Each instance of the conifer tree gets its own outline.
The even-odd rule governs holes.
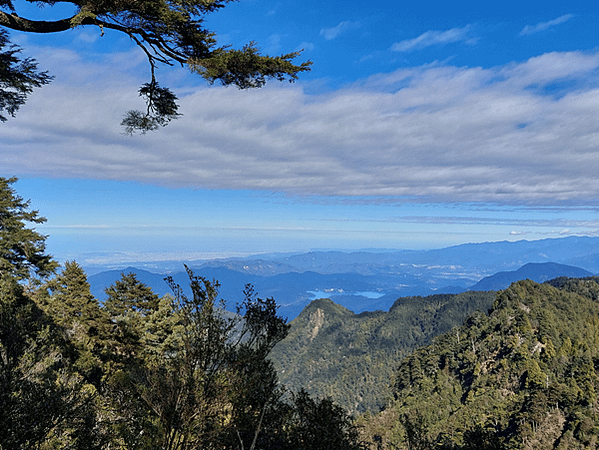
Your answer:
[[[76,372],[70,363],[68,343],[61,327],[55,324],[28,296],[16,277],[3,272],[0,280],[0,449],[33,449],[69,448],[84,450],[101,449],[104,442],[102,428],[99,423],[95,406],[95,389]]]
[[[68,333],[37,305],[30,296],[46,297],[32,287],[26,292],[23,282],[37,276],[43,278],[53,273],[58,264],[45,252],[45,237],[27,225],[43,223],[45,219],[29,209],[29,203],[16,194],[11,186],[17,178],[0,178],[0,449],[58,448],[67,446],[74,449],[100,449],[104,442],[94,406],[95,390],[72,367]]]
[[[159,308],[159,297],[146,285],[137,279],[134,273],[123,273],[120,280],[118,280],[112,285],[105,289],[107,297],[104,303],[104,309],[110,318],[112,329],[111,335],[114,345],[113,354],[114,360],[124,364],[135,355],[139,356],[139,348],[144,335],[146,319]]]
[[[175,295],[159,298],[133,275],[125,275],[108,290],[109,298],[104,309],[93,296],[84,271],[76,262],[68,262],[57,276],[25,287],[25,281],[33,275],[50,274],[56,265],[45,253],[45,237],[25,227],[24,221],[42,221],[9,186],[15,179],[5,181],[2,199],[8,200],[1,211],[3,239],[24,251],[11,254],[12,246],[3,247],[0,287],[0,449],[71,449],[75,450],[134,449],[190,450],[196,448],[241,450],[276,449],[282,450],[344,448],[355,450],[361,448],[356,430],[343,410],[329,400],[315,401],[303,393],[286,402],[275,371],[268,357],[273,347],[287,335],[289,325],[278,314],[274,298],[262,299],[247,285],[244,300],[234,313],[225,311],[223,302],[218,300],[218,284],[188,272],[192,296],[188,297],[172,279],[167,279]],[[36,245],[26,246],[28,237]]]
[[[38,215],[38,211],[30,210],[30,201],[26,201],[18,195],[11,186],[17,181],[17,177],[7,178],[0,177],[0,272],[10,274],[20,280],[27,279],[33,275],[46,276],[54,272],[58,264],[46,252],[46,236],[39,233],[33,228],[28,228],[29,224],[43,224],[47,219]]]
[[[9,45],[8,34],[5,30],[0,29],[0,122],[5,122],[7,118],[4,112],[10,116],[14,117],[19,108],[25,103],[27,95],[29,95],[35,87],[40,87],[49,83],[51,79],[46,72],[37,72],[37,64],[33,59],[27,58],[19,61],[20,48],[14,45]]]
[[[53,320],[59,326],[64,330],[69,341],[73,345],[75,353],[74,358],[75,366],[88,381],[99,387],[100,379],[102,375],[102,361],[105,357],[105,353],[110,347],[110,325],[108,315],[100,306],[97,300],[91,293],[86,274],[79,264],[73,261],[67,261],[58,276],[42,285],[34,297],[36,301]]]
[[[146,315],[158,308],[159,297],[146,285],[137,279],[137,274],[132,273],[122,273],[121,278],[112,285],[105,289],[107,297],[103,305],[112,317],[125,314],[133,311],[137,311],[143,315]]]
[[[345,411],[328,398],[317,400],[310,397],[304,390],[300,390],[293,398],[292,405],[293,405],[292,416],[290,423],[290,436],[289,440],[291,449],[299,448],[303,450],[326,450],[330,449],[361,450],[365,448],[360,441],[358,429],[353,424],[351,419]]]

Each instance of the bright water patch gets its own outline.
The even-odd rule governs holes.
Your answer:
[[[346,295],[351,296],[359,296],[371,299],[377,299],[384,296],[386,294],[372,291],[352,292],[347,292],[340,289],[327,289],[323,291],[319,290],[307,291],[311,296],[310,300],[313,300],[323,298],[330,298],[334,296]]]

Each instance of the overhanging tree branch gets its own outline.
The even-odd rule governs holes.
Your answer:
[[[155,79],[154,70],[159,64],[188,66],[190,70],[212,84],[219,81],[223,86],[234,85],[241,89],[258,88],[263,86],[268,79],[295,81],[299,73],[310,70],[311,61],[297,65],[292,62],[301,52],[295,52],[273,57],[260,54],[256,44],[251,42],[239,50],[226,47],[218,47],[215,35],[203,27],[204,16],[225,6],[231,0],[187,0],[183,1],[155,0],[89,0],[66,2],[78,7],[78,13],[70,17],[54,21],[38,21],[20,17],[9,0],[0,0],[0,7],[11,12],[0,11],[0,27],[17,31],[35,33],[57,33],[81,26],[97,26],[103,31],[109,29],[126,34],[144,51],[150,65],[151,82],[143,85],[138,93],[146,100],[146,111],[129,111],[122,123],[127,133],[153,131],[179,116],[176,96],[166,87],[160,87]],[[40,5],[52,5],[57,2],[51,0],[39,0]],[[3,70],[0,66],[0,78]]]
[[[55,21],[35,21],[20,17],[13,13],[9,14],[0,10],[0,25],[13,30],[17,31],[39,33],[54,33],[66,31],[72,28],[71,21],[72,18],[68,18]]]

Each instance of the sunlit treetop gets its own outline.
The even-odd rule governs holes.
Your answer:
[[[185,66],[211,83],[219,82],[225,86],[234,85],[241,89],[262,87],[268,79],[295,81],[299,73],[310,69],[310,60],[297,65],[292,62],[300,53],[294,52],[274,57],[260,54],[255,42],[251,42],[239,49],[217,45],[215,34],[203,27],[203,22],[207,15],[224,7],[232,0],[101,0],[60,2],[74,4],[77,14],[59,20],[45,21],[33,20],[20,16],[11,0],[0,0],[0,27],[30,33],[53,33],[65,31],[75,27],[89,26],[118,31],[128,35],[146,55],[150,66],[150,81],[140,88],[139,93],[146,101],[147,107],[145,111],[129,111],[122,123],[128,133],[136,131],[146,132],[167,124],[179,115],[176,96],[167,88],[160,86],[155,77],[155,68],[162,64]],[[2,83],[5,68],[0,65],[0,103],[11,89]],[[41,7],[51,6],[58,2],[53,0],[35,1]]]

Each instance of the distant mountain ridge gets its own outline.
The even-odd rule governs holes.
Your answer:
[[[251,256],[220,259],[189,261],[155,261],[122,263],[107,265],[82,265],[89,275],[108,270],[121,270],[127,266],[131,266],[157,273],[175,273],[181,271],[183,263],[195,268],[208,267],[225,267],[239,272],[263,276],[270,276],[283,273],[313,271],[319,273],[357,273],[368,275],[384,273],[389,274],[417,270],[423,266],[428,266],[433,271],[437,269],[447,273],[447,279],[459,279],[460,273],[465,272],[470,285],[482,278],[500,271],[515,270],[526,263],[552,262],[580,267],[593,273],[599,273],[599,237],[585,237],[571,236],[569,237],[531,241],[523,240],[513,242],[507,241],[462,244],[445,248],[428,250],[314,251],[303,253],[281,254],[259,254]]]
[[[528,241],[468,244],[431,251],[323,252],[311,252],[299,255],[265,255],[240,259],[216,260],[190,266],[199,275],[221,282],[221,297],[227,300],[232,307],[241,300],[244,286],[251,282],[261,297],[274,297],[280,306],[280,313],[292,320],[315,298],[308,291],[335,292],[334,301],[357,313],[365,311],[388,310],[399,297],[445,293],[455,294],[469,290],[505,289],[511,282],[528,278],[538,282],[561,276],[581,277],[599,272],[599,238],[568,237],[569,238]],[[160,296],[170,292],[163,275],[134,266],[94,274],[89,277],[92,293],[101,301],[104,297],[104,289],[118,279],[122,272],[133,272]],[[180,270],[169,273],[184,288],[189,283],[181,261]]]
[[[549,262],[551,263],[530,263],[526,264],[515,271],[508,271],[500,272],[484,278],[469,289],[477,291],[502,290],[507,288],[514,282],[528,279],[540,283],[559,277],[581,278],[593,276],[592,272],[577,267]]]
[[[592,273],[599,273],[599,237],[571,237],[537,240],[505,241],[461,244],[440,249],[425,250],[351,251],[315,251],[299,254],[269,257],[258,255],[252,258],[235,258],[227,261],[207,263],[226,264],[228,267],[249,272],[267,267],[271,274],[275,272],[304,271],[314,271],[320,273],[342,273],[351,272],[367,275],[411,270],[422,266],[442,268],[449,271],[462,268],[473,274],[478,272],[482,274],[475,281],[483,277],[500,271],[513,270],[527,263],[552,262],[584,268]],[[456,271],[452,278],[459,278]]]

